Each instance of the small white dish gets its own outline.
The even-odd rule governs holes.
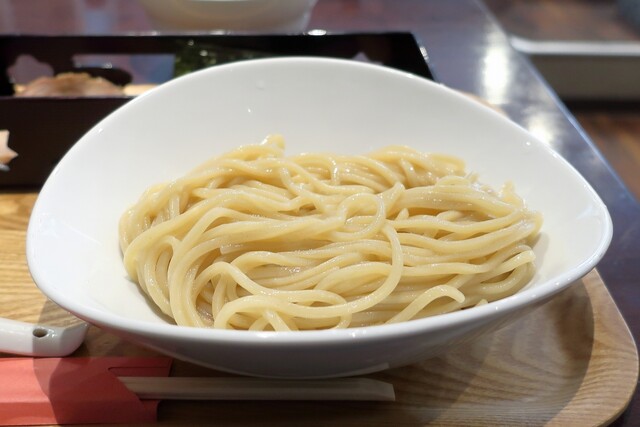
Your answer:
[[[84,320],[120,336],[178,358],[225,371],[271,377],[328,377],[360,374],[412,363],[438,354],[499,327],[530,311],[590,271],[599,262],[610,242],[613,227],[605,205],[583,177],[552,149],[495,111],[441,85],[401,71],[353,61],[315,58],[281,58],[239,62],[214,67],[181,77],[132,100],[91,129],[63,158],[43,187],[33,211],[27,234],[27,254],[30,271],[42,292],[59,305]],[[118,219],[149,185],[178,177],[206,159],[236,147],[257,142],[273,132],[285,135],[288,153],[319,151],[361,153],[392,143],[406,144],[422,151],[450,153],[467,160],[467,169],[478,173],[481,181],[497,188],[509,180],[531,208],[545,215],[540,239],[534,247],[539,270],[523,291],[502,300],[459,312],[390,325],[341,330],[278,333],[203,329],[174,326],[154,311],[136,285],[126,277],[118,244]]]
[[[139,0],[155,28],[159,30],[174,31],[224,31],[263,32],[270,31],[290,33],[299,33],[305,30],[317,0]]]

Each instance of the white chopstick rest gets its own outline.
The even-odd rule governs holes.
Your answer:
[[[313,400],[358,401],[394,401],[396,396],[392,384],[367,378],[346,378],[322,380],[276,380],[255,378],[229,377],[119,377],[125,386],[143,399],[174,400],[286,400],[309,401]]]
[[[89,325],[80,321],[68,326],[56,326],[38,325],[4,318],[0,318],[0,352],[36,357],[62,357],[73,353],[83,342]]]

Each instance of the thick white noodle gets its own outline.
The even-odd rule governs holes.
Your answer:
[[[472,307],[512,295],[526,285],[534,273],[534,254],[531,246],[541,227],[541,215],[528,209],[508,184],[499,193],[478,183],[475,177],[467,173],[461,160],[451,156],[422,153],[404,146],[390,146],[365,156],[313,153],[285,157],[282,137],[270,136],[261,144],[244,146],[208,161],[178,180],[151,187],[120,219],[120,242],[127,271],[160,310],[180,325],[249,330],[306,330],[353,327],[405,321]]]

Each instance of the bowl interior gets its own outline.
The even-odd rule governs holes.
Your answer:
[[[288,153],[323,151],[359,154],[388,144],[404,144],[428,152],[450,153],[466,160],[468,170],[477,172],[481,181],[497,188],[510,180],[529,206],[545,215],[540,239],[535,246],[538,270],[532,282],[520,293],[481,310],[473,309],[452,316],[471,316],[532,301],[556,291],[588,272],[604,253],[611,237],[611,222],[604,205],[584,179],[555,152],[504,117],[458,93],[418,77],[382,67],[343,60],[308,58],[282,58],[248,61],[209,68],[175,80],[133,100],[94,127],[64,157],[43,187],[33,212],[27,238],[28,263],[35,281],[43,292],[61,306],[87,320],[124,328],[173,327],[148,304],[136,285],[128,279],[122,264],[117,232],[119,217],[150,184],[176,178],[206,159],[241,145],[260,142],[267,134],[278,133],[286,137]]]

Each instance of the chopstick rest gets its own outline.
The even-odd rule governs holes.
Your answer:
[[[59,357],[66,356],[74,352],[83,342],[89,325],[79,320],[67,326],[51,326],[22,322],[4,318],[0,318],[0,352],[33,357]]]

